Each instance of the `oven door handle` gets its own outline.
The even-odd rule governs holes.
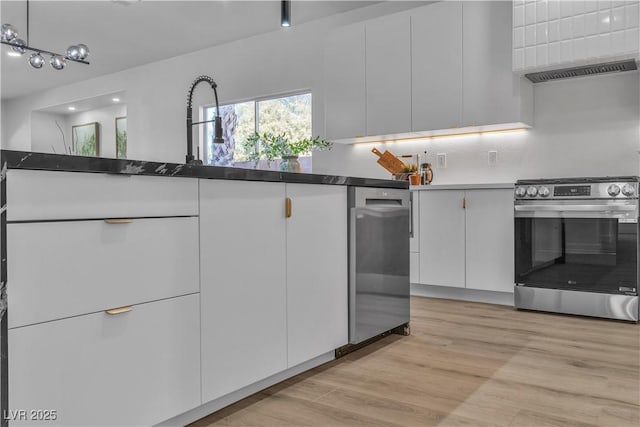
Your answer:
[[[628,223],[637,223],[638,219],[638,212],[635,205],[622,205],[618,204],[614,205],[551,205],[530,204],[526,205],[518,205],[514,206],[516,218],[592,218],[617,219],[621,222]]]
[[[606,205],[602,204],[582,205],[542,204],[529,204],[525,205],[515,205],[515,211],[520,211],[524,212],[533,211],[551,211],[564,212],[568,211],[577,212],[615,212],[624,213],[633,212],[637,210],[636,204],[612,204]]]

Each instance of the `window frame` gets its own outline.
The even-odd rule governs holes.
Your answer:
[[[312,133],[311,138],[313,135],[313,91],[309,88],[292,91],[284,92],[271,95],[267,95],[259,97],[222,103],[218,106],[221,108],[230,105],[240,104],[250,102],[254,102],[254,131],[259,133],[259,110],[258,106],[259,102],[308,94],[311,95],[311,121]],[[199,142],[201,157],[206,166],[208,164],[204,161],[209,158],[207,139],[207,130],[206,126],[202,126],[199,135]],[[199,109],[200,122],[206,120],[206,114],[208,109],[216,108],[215,103],[211,104],[202,105]]]

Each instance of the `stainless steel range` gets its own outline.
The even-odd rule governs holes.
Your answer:
[[[606,177],[535,180],[520,180],[515,185],[515,307],[519,308],[635,321],[639,319],[638,285],[639,281],[638,205],[639,177]]]

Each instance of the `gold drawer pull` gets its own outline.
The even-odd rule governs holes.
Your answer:
[[[286,218],[290,218],[292,215],[292,199],[287,197],[285,200],[285,212]]]
[[[125,313],[131,311],[132,311],[133,307],[131,306],[122,306],[124,307],[115,308],[107,310],[105,310],[106,313],[110,315],[115,315]]]
[[[108,224],[125,224],[132,223],[133,221],[133,219],[123,218],[115,218],[113,219],[104,219],[104,222]]]

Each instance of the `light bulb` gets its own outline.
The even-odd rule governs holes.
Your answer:
[[[72,45],[67,48],[66,53],[67,58],[75,60],[79,59],[80,54],[80,50],[78,46],[74,45]]]
[[[77,45],[78,51],[78,57],[77,59],[81,60],[85,60],[89,55],[90,52],[88,47],[84,44],[79,44]]]
[[[0,33],[1,40],[5,42],[9,42],[18,36],[18,33],[16,29],[10,24],[3,24],[1,28]]]
[[[40,53],[33,53],[29,58],[29,62],[31,66],[37,69],[43,68],[42,67],[44,63],[44,59]]]
[[[61,70],[65,68],[66,63],[65,59],[61,56],[57,55],[53,55],[50,60],[50,64],[53,68],[57,70]]]
[[[13,45],[12,50],[20,55],[24,54],[27,50],[23,47],[26,46],[26,42],[23,40],[18,38],[14,38],[10,43]]]

